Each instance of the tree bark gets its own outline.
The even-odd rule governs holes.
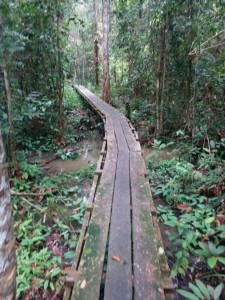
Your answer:
[[[186,100],[188,104],[187,111],[187,123],[188,131],[191,132],[191,122],[194,118],[195,100],[195,87],[194,90],[194,94],[192,98],[192,94],[193,74],[192,57],[189,55],[187,55],[188,59],[186,74],[187,72],[187,81],[186,96]],[[187,52],[190,53],[190,49],[192,45],[194,38],[193,21],[194,13],[193,2],[192,0],[188,2],[187,7],[189,20],[191,21],[191,25],[187,33]]]
[[[102,97],[105,102],[109,103],[110,101],[110,88],[109,69],[109,47],[108,43],[109,31],[109,13],[110,7],[109,0],[102,0],[103,6],[103,11],[102,15],[103,23],[103,86]]]
[[[61,55],[60,37],[61,31],[61,19],[60,4],[60,0],[58,0],[57,3],[57,54],[58,74],[58,82],[57,86],[58,98],[58,138],[60,142],[62,140],[63,128],[63,103],[62,105],[63,97],[63,83],[62,74]]]
[[[10,192],[10,188],[6,166],[6,157],[3,145],[1,130],[0,131],[0,299],[10,300],[15,299],[16,295],[16,265],[15,246],[14,227],[12,211],[11,197]]]
[[[164,127],[163,129],[164,115],[164,86],[165,71],[166,65],[165,67],[166,51],[166,41],[167,27],[166,20],[165,20],[161,28],[160,39],[160,47],[159,51],[158,68],[157,74],[156,95],[156,135],[157,137],[161,134],[163,133]]]
[[[94,19],[94,51],[94,55],[95,73],[95,81],[96,89],[99,85],[99,50],[98,33],[98,17],[96,4],[96,0],[93,0]]]
[[[5,65],[3,64],[2,68],[3,68],[4,77],[6,94],[7,100],[8,115],[9,131],[10,147],[10,151],[12,162],[12,164],[15,168],[17,165],[16,148],[15,137],[14,126],[13,122],[12,107],[12,97],[11,93],[9,75]]]

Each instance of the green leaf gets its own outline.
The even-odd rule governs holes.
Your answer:
[[[199,300],[195,295],[191,293],[184,290],[182,290],[178,289],[177,292],[181,295],[185,297],[186,299],[195,300]]]
[[[211,148],[215,148],[215,142],[212,140],[210,140],[210,144]]]
[[[207,288],[200,280],[196,279],[196,284],[202,293],[206,298],[208,300],[210,300],[210,296],[209,292]]]
[[[208,258],[207,261],[210,268],[213,269],[215,266],[217,262],[218,258],[213,256],[213,257]]]
[[[186,236],[185,238],[188,243],[189,243],[189,245],[192,240],[194,236],[194,232],[193,231],[189,231]]]
[[[215,221],[215,217],[210,217],[206,219],[205,219],[204,223],[205,221],[205,224],[209,224]]]
[[[183,253],[181,252],[183,251],[178,251],[176,254],[177,259],[181,259]]]
[[[225,253],[225,247],[223,246],[219,246],[218,248],[217,246],[216,253],[218,255],[219,255],[223,253],[224,251]]]
[[[222,292],[223,287],[223,283],[221,283],[215,288],[214,293],[214,300],[219,300],[220,296]]]
[[[210,153],[210,150],[207,148],[203,148],[204,151],[208,153]]]
[[[44,290],[47,290],[49,284],[49,280],[46,280],[44,283]]]
[[[209,256],[210,254],[209,248],[207,246],[204,242],[199,242],[199,246],[204,250],[205,254],[204,256]]]
[[[169,226],[173,227],[177,226],[178,222],[175,220],[169,220],[171,221],[166,221],[165,224]]]
[[[198,287],[197,287],[191,283],[189,283],[189,286],[192,291],[193,291],[196,296],[198,296],[198,298],[203,300],[204,298],[204,297]]]
[[[212,242],[208,242],[209,249],[211,253],[215,256],[217,256],[217,250],[215,246]]]
[[[22,177],[24,179],[28,179],[29,174],[27,172],[23,172]]]
[[[68,259],[73,259],[75,254],[75,252],[73,251],[68,251],[70,252],[66,252],[64,255],[65,258]]]
[[[182,257],[181,262],[181,264],[185,270],[187,267],[188,267],[189,263],[186,257]]]
[[[223,264],[225,265],[225,257],[219,257],[217,258],[218,260],[219,261]]]
[[[60,272],[62,272],[60,268],[57,268],[53,269],[53,270],[51,274],[51,277],[54,277],[60,274],[62,273]]]
[[[52,282],[50,282],[50,287],[53,292],[55,289],[55,288]]]

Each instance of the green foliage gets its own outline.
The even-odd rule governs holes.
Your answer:
[[[28,198],[26,202],[21,201],[19,197],[14,196],[13,201],[14,206],[15,232],[18,244],[17,251],[17,297],[21,297],[26,294],[31,296],[40,291],[44,293],[52,290],[55,293],[59,290],[63,280],[61,265],[62,261],[71,263],[73,259],[79,233],[80,227],[83,221],[83,217],[86,205],[83,196],[84,192],[80,184],[87,177],[93,179],[93,167],[82,169],[78,172],[49,177],[40,178],[39,173],[29,173],[29,178],[34,180],[29,182],[27,178],[13,179],[13,190],[17,192],[32,192],[32,188],[38,191],[45,191],[46,196],[41,198],[41,202],[38,203],[37,200]],[[29,168],[24,162],[24,169],[22,173],[24,175]]]
[[[73,110],[75,108],[81,108],[82,106],[79,95],[76,93],[75,92],[73,88],[68,84],[67,83],[64,87],[63,104],[64,108],[67,110]]]
[[[183,296],[186,298],[184,299],[197,300],[205,300],[203,299],[212,300],[219,300],[224,288],[224,284],[222,283],[218,284],[215,289],[213,288],[209,285],[206,286],[202,281],[196,279],[195,284],[189,283],[189,287],[192,292],[190,292],[183,290],[178,289],[178,293]]]
[[[224,181],[220,179],[224,177],[223,160],[218,156],[217,152],[205,151],[205,149],[199,148],[198,152],[188,151],[182,156],[174,157],[169,160],[163,160],[157,163],[155,159],[149,159],[149,177],[153,192],[156,197],[160,196],[164,198],[168,206],[159,205],[157,210],[161,221],[166,225],[177,229],[172,232],[168,231],[168,238],[172,242],[175,249],[174,259],[174,263],[171,269],[172,276],[175,277],[180,274],[185,276],[188,271],[195,275],[196,271],[194,266],[197,262],[203,265],[201,271],[204,275],[208,271],[216,277],[218,281],[223,271],[225,262],[225,246],[223,242],[223,238],[225,233],[225,218],[223,206],[224,192]],[[198,288],[190,284],[189,286],[193,293],[184,291],[179,292],[188,299],[204,299],[203,295],[200,298]],[[159,141],[155,141],[154,146],[158,148],[164,148],[164,145]],[[186,161],[187,158],[191,158],[195,155],[195,164]],[[181,149],[177,148],[175,152],[181,153],[183,145],[181,143]],[[194,149],[193,146],[189,149]],[[186,144],[188,149],[190,147]]]

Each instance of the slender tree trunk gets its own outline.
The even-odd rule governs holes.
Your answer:
[[[157,138],[160,134],[162,134],[164,129],[163,126],[163,121],[164,119],[163,114],[164,110],[163,93],[163,89],[164,83],[163,85],[165,74],[165,66],[166,46],[166,32],[167,28],[166,23],[165,21],[161,28],[160,39],[160,47],[159,51],[158,68],[157,74],[156,95],[156,134]]]
[[[61,55],[60,35],[61,33],[61,19],[60,4],[60,0],[58,0],[57,3],[57,54],[58,74],[58,82],[57,86],[58,98],[58,136],[59,141],[63,140],[62,139],[63,127],[63,103],[62,105],[63,97],[63,83],[62,74]]]
[[[6,158],[2,138],[1,129],[0,131],[0,299],[9,300],[15,299],[16,295],[16,264],[15,247],[14,226],[12,212],[12,206],[11,201],[10,188],[6,166]]]
[[[192,98],[192,93],[193,73],[192,58],[188,53],[190,53],[192,45],[194,38],[193,25],[192,27],[194,14],[193,2],[192,0],[188,2],[187,7],[189,19],[191,25],[187,33],[187,54],[188,59],[187,72],[187,83],[186,96],[186,100],[188,105],[187,110],[187,124],[188,130],[190,133],[191,129],[191,118],[193,121],[194,117],[195,99],[195,93]]]
[[[94,55],[95,73],[95,84],[97,88],[99,85],[99,50],[98,33],[98,20],[97,13],[96,0],[93,0],[94,19],[94,51]]]
[[[97,88],[99,85],[99,50],[98,39],[95,39],[94,43],[95,45],[94,44],[95,50],[95,84]]]
[[[102,97],[105,102],[109,103],[110,101],[110,89],[109,70],[109,47],[108,43],[109,29],[109,8],[110,10],[109,0],[102,0],[103,2],[103,11],[102,15],[103,23],[103,86]]]

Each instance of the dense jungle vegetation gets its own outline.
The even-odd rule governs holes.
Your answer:
[[[89,165],[73,173],[44,175],[48,162],[42,155],[51,151],[53,159],[66,159],[73,156],[75,160],[79,153],[76,144],[82,139],[102,133],[102,123],[74,92],[73,85],[82,84],[124,113],[131,120],[138,132],[142,145],[155,148],[155,152],[149,160],[148,166],[149,178],[160,221],[167,226],[169,245],[166,251],[177,293],[187,299],[225,299],[225,119],[225,0],[111,0],[75,0],[0,0],[0,122],[1,130],[0,139],[4,142],[7,158],[7,166],[12,197],[17,259],[17,299],[62,299],[64,275],[73,257],[85,206],[82,195],[86,183],[93,178],[94,165]],[[10,205],[3,205],[3,179],[7,178],[2,144],[0,140],[0,219],[4,220],[6,214],[10,209]],[[13,226],[3,227],[0,222],[0,234],[10,232],[8,238],[12,239]],[[163,151],[169,151],[171,155],[166,159],[154,159]],[[0,278],[6,275],[1,267],[0,256]],[[0,292],[6,283],[0,279]],[[15,263],[12,246],[10,260]],[[8,292],[13,293],[14,287],[11,283]],[[0,254],[4,246],[0,237]],[[68,210],[73,209],[74,214],[68,215]],[[10,217],[7,224],[13,224]]]

